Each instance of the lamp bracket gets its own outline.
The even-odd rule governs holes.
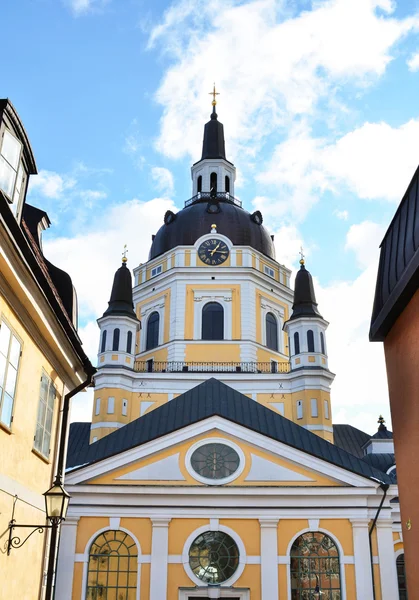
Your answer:
[[[48,529],[54,527],[54,524],[48,525],[40,525],[20,524],[16,524],[16,520],[14,518],[15,506],[19,496],[15,495],[13,500],[12,517],[10,521],[8,526],[9,534],[8,539],[5,544],[5,548],[7,551],[7,555],[10,555],[11,548],[18,548],[22,547],[29,538],[37,531],[40,533],[43,533],[44,529]],[[15,528],[31,528],[32,530],[22,542],[20,537],[16,535],[14,537],[13,532]]]

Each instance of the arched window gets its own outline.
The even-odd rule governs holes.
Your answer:
[[[323,332],[320,332],[320,336],[321,352],[323,354],[325,354],[325,348],[324,337]]]
[[[277,321],[274,315],[269,312],[266,316],[266,346],[274,351],[278,351],[278,328]]]
[[[300,333],[296,332],[294,334],[294,353],[295,355],[300,354],[300,345],[299,334]]]
[[[132,350],[132,333],[130,330],[127,334],[127,339],[126,352],[130,354]]]
[[[331,600],[341,598],[341,584],[339,554],[337,546],[328,535],[318,532],[309,532],[298,537],[293,544],[291,550],[291,561],[290,565],[291,575],[291,598],[297,600],[326,597]]]
[[[152,349],[158,346],[159,342],[159,324],[160,316],[158,312],[153,312],[150,316],[147,323],[146,348],[146,350]]]
[[[315,352],[314,341],[314,335],[312,330],[308,330],[307,333],[307,340],[308,352]]]
[[[106,344],[107,332],[105,329],[102,334],[101,347],[100,353],[101,352],[105,352],[106,348]]]
[[[406,580],[405,565],[404,554],[400,554],[397,558],[396,563],[398,582],[399,596],[399,600],[408,600]]]
[[[204,305],[202,312],[202,340],[224,340],[224,309],[218,302],[210,302]]]
[[[217,190],[217,174],[214,172],[212,172],[210,176],[210,191],[211,193],[216,194]]]
[[[98,600],[102,598],[123,598],[129,600],[136,598],[138,561],[138,551],[133,538],[123,531],[110,530],[99,535],[92,544],[89,554],[86,600]]]
[[[202,192],[202,177],[200,174],[197,179],[197,191],[198,193]]]
[[[225,191],[229,193],[230,191],[230,180],[229,176],[225,176]]]
[[[120,330],[119,328],[116,328],[113,333],[113,339],[112,350],[114,351],[118,351],[119,349]]]

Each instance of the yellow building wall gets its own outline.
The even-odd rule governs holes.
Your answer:
[[[207,284],[187,285],[186,290],[185,315],[185,340],[192,340],[194,337],[194,290],[200,290],[201,292],[210,291],[214,289],[221,290],[231,291],[232,295],[232,340],[241,340],[241,288],[240,284],[218,284],[216,283],[212,285]],[[230,360],[234,359],[226,359]]]
[[[8,536],[8,524],[12,516],[13,494],[17,493],[19,497],[16,504],[15,517],[17,523],[45,523],[45,503],[42,495],[52,484],[52,463],[55,452],[57,423],[64,384],[4,298],[0,296],[0,314],[22,343],[13,410],[13,420],[10,429],[5,426],[0,426],[0,473],[5,479],[5,489],[0,490],[0,541],[3,549]],[[28,600],[37,599],[40,588],[45,537],[45,533],[35,533],[22,548],[12,550],[10,556],[4,554],[0,555],[0,577],[1,585],[0,598],[21,598],[23,589],[31,590]],[[50,447],[50,455],[46,457],[34,450],[34,440],[39,405],[41,376],[43,372],[51,379],[57,389],[57,396],[55,400]],[[16,529],[14,534],[24,538],[31,530]]]
[[[261,291],[257,289],[256,294],[256,310],[255,314],[256,330],[256,342],[262,345],[262,329],[261,331],[262,324],[261,319],[262,309],[262,304],[264,298],[271,302],[282,307],[284,310],[284,322],[288,320],[289,316],[289,308],[287,304],[283,302],[277,297]],[[288,338],[284,331],[283,333],[283,347],[287,349],[288,343]]]
[[[226,342],[218,344],[209,342],[208,344],[203,343],[195,344],[187,344],[185,350],[185,362],[240,362],[240,345]]]
[[[172,289],[168,288],[152,296],[146,298],[141,302],[137,303],[135,310],[137,317],[141,320],[141,313],[143,306],[155,302],[157,302],[163,298],[164,298],[164,315],[163,343],[167,343],[169,340],[170,314],[170,304],[171,290]],[[146,336],[146,326],[139,331],[138,338],[138,345],[141,342],[142,336]],[[140,359],[143,359],[142,355]]]

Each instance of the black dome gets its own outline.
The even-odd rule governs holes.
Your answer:
[[[180,245],[191,246],[202,236],[210,233],[212,224],[216,224],[218,233],[226,236],[232,241],[233,245],[242,246],[249,246],[271,258],[275,259],[274,245],[270,235],[264,227],[251,218],[250,213],[231,202],[222,201],[218,202],[219,212],[213,215],[207,211],[208,200],[196,202],[178,212],[173,220],[167,219],[168,224],[164,224],[154,237],[150,251],[149,259],[153,259],[170,250]]]

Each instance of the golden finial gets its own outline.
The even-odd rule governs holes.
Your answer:
[[[211,233],[217,233],[217,226],[216,224],[212,224],[211,227]]]
[[[303,252],[303,248],[301,245],[300,250],[300,252],[299,253],[301,257],[299,262],[301,266],[305,265],[305,257]]]
[[[213,96],[212,105],[212,106],[216,106],[217,102],[216,99],[216,95],[220,95],[220,93],[216,92],[215,82],[214,81],[213,87],[213,91],[208,94]]]
[[[126,256],[128,251],[127,246],[125,243],[124,248],[122,255],[122,263],[126,263],[127,261],[127,256]]]
[[[385,420],[382,415],[380,415],[378,421],[377,420],[378,424],[383,425],[385,424]]]

